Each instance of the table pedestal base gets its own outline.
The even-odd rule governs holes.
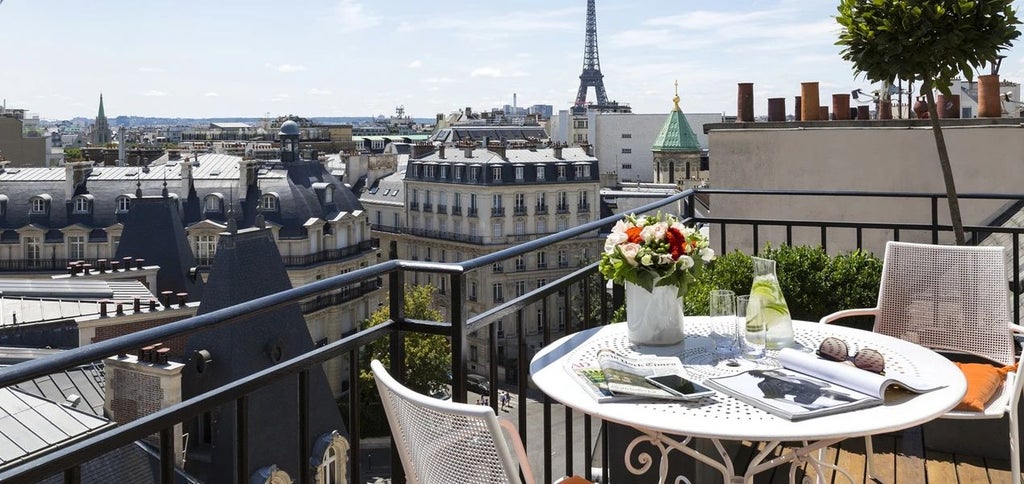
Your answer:
[[[782,444],[782,440],[766,442],[764,447],[751,461],[743,473],[738,475],[731,455],[727,452],[720,439],[708,439],[718,454],[717,458],[707,455],[694,447],[695,439],[687,436],[681,440],[660,432],[644,432],[627,445],[624,458],[626,470],[637,476],[645,474],[653,467],[655,458],[646,451],[640,451],[634,456],[639,465],[634,465],[632,458],[639,444],[648,443],[654,446],[660,454],[659,469],[659,484],[668,482],[669,461],[668,456],[671,451],[676,450],[720,472],[725,482],[733,484],[752,484],[755,475],[778,466],[790,464],[789,481],[795,484],[797,468],[806,463],[813,471],[819,483],[824,483],[824,469],[830,469],[845,476],[850,483],[854,482],[853,477],[845,470],[835,465],[821,461],[824,452],[818,452],[844,439],[831,439],[812,442],[803,442],[801,447],[788,449],[778,456],[770,457]],[[677,483],[693,484],[687,477],[679,475],[672,482]],[[806,475],[803,482],[811,482]]]

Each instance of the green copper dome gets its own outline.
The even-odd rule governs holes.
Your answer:
[[[679,97],[678,94],[674,97],[674,107],[669,116],[652,145],[652,151],[673,152],[700,152],[700,146],[697,138],[690,126],[685,116],[682,112],[679,106]]]

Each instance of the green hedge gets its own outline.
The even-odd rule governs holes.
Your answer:
[[[777,247],[766,246],[758,256],[777,261],[776,272],[793,319],[816,321],[828,314],[841,309],[875,307],[881,275],[882,261],[868,252],[856,251],[831,257],[820,247],[799,246],[795,247],[785,245]],[[709,264],[691,287],[685,299],[686,314],[703,315],[708,313],[709,290],[717,289],[731,289],[738,295],[748,294],[753,281],[753,269],[751,257],[738,251],[721,255]],[[848,318],[843,323],[869,330],[872,322],[870,317]]]

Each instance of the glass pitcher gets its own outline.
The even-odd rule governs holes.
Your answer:
[[[770,349],[778,349],[789,346],[793,343],[793,328],[791,316],[776,275],[776,261],[757,257],[753,257],[754,276],[750,294],[751,298],[758,298],[761,302],[762,320],[767,327],[766,342],[766,347]]]

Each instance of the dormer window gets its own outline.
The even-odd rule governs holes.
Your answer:
[[[334,187],[328,183],[318,182],[311,185],[323,205],[331,204],[334,203],[334,192],[333,194]]]
[[[204,202],[204,212],[218,212],[222,211],[222,197],[218,194],[210,194],[205,197]]]
[[[260,209],[264,211],[278,211],[278,200],[276,195],[271,193],[261,195],[259,206]]]
[[[329,204],[334,202],[334,193],[333,195],[334,187],[329,185],[325,189],[324,194],[324,198],[325,204]]]
[[[92,197],[87,195],[82,195],[74,198],[73,201],[73,212],[77,214],[86,214],[91,211],[91,207]]]
[[[0,217],[2,217],[6,216],[6,212],[8,203],[8,198],[6,195],[0,194]]]
[[[116,204],[115,213],[126,213],[129,211],[131,204],[131,197],[127,195],[123,195],[116,198]]]
[[[50,198],[49,195],[44,194],[39,196],[33,197],[30,204],[30,213],[35,214],[44,214],[48,212]]]

